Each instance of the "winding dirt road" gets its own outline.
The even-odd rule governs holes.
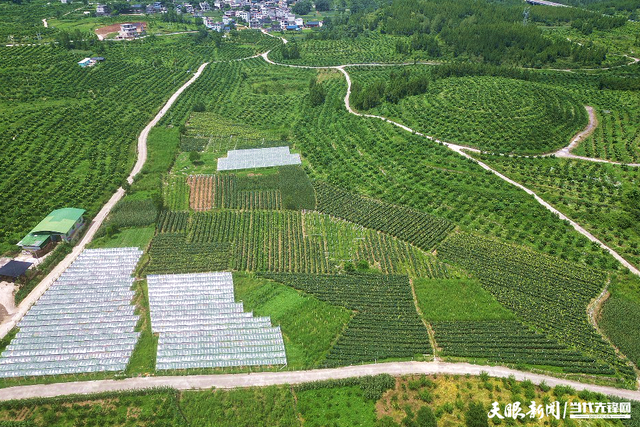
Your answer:
[[[615,388],[581,383],[549,376],[518,371],[504,367],[476,365],[465,363],[427,362],[392,362],[386,363],[352,366],[329,369],[320,369],[301,371],[262,372],[243,374],[225,374],[178,376],[165,376],[130,378],[122,380],[104,380],[21,386],[0,389],[0,401],[38,397],[50,397],[75,394],[87,394],[111,391],[136,390],[157,387],[170,387],[180,390],[207,389],[214,387],[226,389],[287,384],[298,384],[307,382],[384,374],[395,376],[421,374],[480,375],[483,371],[493,377],[504,378],[512,376],[519,381],[530,380],[537,385],[544,381],[548,386],[568,385],[577,390],[587,390],[624,399],[640,401],[640,391]]]
[[[534,197],[537,202],[563,220],[567,221],[574,229],[592,242],[597,244],[609,253],[619,262],[634,274],[640,276],[640,270],[630,263],[614,250],[605,244],[573,220],[569,218],[540,197],[535,192],[502,174],[481,161],[471,156],[466,152],[482,153],[479,149],[459,145],[446,142],[414,130],[407,126],[382,116],[359,113],[351,107],[350,102],[352,83],[350,76],[345,68],[357,66],[390,66],[402,64],[356,64],[336,66],[307,66],[277,63],[268,58],[270,50],[261,55],[265,61],[272,65],[285,66],[295,68],[320,69],[332,69],[340,71],[345,77],[347,84],[347,90],[344,100],[345,107],[349,113],[362,117],[378,119],[399,127],[408,132],[418,135],[435,142],[442,144],[460,155],[476,163],[484,169],[491,172],[503,180],[521,189]],[[576,135],[569,146],[558,151],[563,153],[559,156],[597,162],[614,163],[610,161],[577,156],[570,154],[571,149],[592,132],[597,124],[593,107],[586,107],[590,118],[587,128]],[[628,165],[635,166],[633,163]]]
[[[614,250],[605,244],[577,223],[559,211],[528,188],[500,173],[483,162],[476,159],[465,151],[469,151],[479,153],[480,150],[449,143],[421,133],[399,123],[380,116],[359,113],[351,108],[349,101],[352,83],[349,75],[343,67],[334,67],[342,72],[347,80],[347,93],[344,100],[346,108],[350,113],[359,116],[379,119],[399,127],[407,131],[444,145],[464,157],[473,161],[479,165],[484,169],[491,172],[505,181],[521,189],[534,197],[537,202],[563,220],[565,220],[578,232],[610,253],[613,257],[634,274],[640,276],[640,270],[626,260]]]
[[[589,120],[588,124],[584,129],[574,136],[569,145],[553,153],[543,155],[546,156],[550,156],[552,155],[556,157],[574,159],[599,163],[605,163],[619,165],[624,165],[632,167],[640,167],[640,163],[625,163],[596,158],[575,155],[570,152],[576,148],[579,144],[592,134],[598,124],[598,121],[593,107],[589,106],[584,106],[588,113]]]

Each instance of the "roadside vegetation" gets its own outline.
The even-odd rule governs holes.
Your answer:
[[[557,419],[552,416],[522,420],[487,418],[492,402],[498,402],[503,415],[505,404],[520,401],[523,413],[527,412],[531,401],[544,405],[557,401],[563,406],[564,402],[612,402],[607,396],[562,386],[550,387],[544,384],[535,385],[529,381],[519,382],[512,378],[496,379],[483,374],[479,376],[421,375],[395,378],[387,375],[288,385],[227,390],[179,391],[167,388],[38,399],[17,400],[0,402],[0,426],[43,426],[52,427],[76,425],[143,426],[200,427],[225,425],[231,427],[263,425],[286,427],[309,426],[374,426],[379,427],[453,425],[468,426],[520,425],[526,421],[526,425],[580,426],[584,425],[634,427],[640,406],[633,402],[631,420],[613,420],[585,422],[581,420]]]

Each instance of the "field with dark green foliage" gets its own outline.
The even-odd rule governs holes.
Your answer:
[[[3,195],[0,207],[0,253],[9,250],[52,209],[72,206],[86,209],[90,218],[121,184],[133,165],[136,136],[175,89],[184,83],[202,62],[251,56],[257,51],[267,50],[274,39],[247,33],[230,39],[218,48],[214,45],[196,44],[192,35],[124,43],[100,44],[100,55],[107,59],[95,67],[82,69],[77,63],[82,58],[97,54],[95,48],[86,51],[70,50],[57,46],[0,47],[0,109],[3,113],[0,122],[0,143],[5,147],[0,158],[0,191]]]
[[[328,276],[322,276],[287,274],[272,274],[264,273],[262,276],[287,285],[312,295],[319,299],[357,312],[328,354],[326,363],[331,366],[348,365],[355,363],[401,357],[407,358],[431,352],[427,330],[417,315],[411,293],[411,287],[407,278],[400,276],[384,276],[371,274]]]
[[[616,263],[520,191],[443,148],[382,122],[354,117],[343,111],[344,84],[337,72],[274,68],[257,59],[235,64],[218,64],[216,72],[230,77],[225,87],[206,72],[193,88],[207,111],[187,114],[191,94],[180,100],[176,111],[186,111],[176,126],[184,123],[182,142],[171,176],[163,181],[164,205],[182,209],[160,213],[156,239],[176,238],[190,246],[228,243],[230,253],[210,251],[206,263],[218,258],[230,269],[258,272],[287,283],[287,272],[303,273],[309,283],[346,279],[350,276],[328,276],[356,270],[411,275],[419,302],[425,319],[432,327],[443,356],[568,372],[579,372],[630,380],[632,372],[599,337],[582,311],[604,286],[607,273],[575,278],[567,273],[588,263],[608,272]],[[304,167],[315,188],[315,209],[326,215],[282,209],[277,184],[279,172],[264,170],[241,174],[201,174],[215,164],[215,159],[239,142],[245,148],[260,146],[262,141],[283,141],[302,154]],[[544,260],[544,266],[559,264],[563,271],[550,270],[551,277],[529,284],[537,292],[557,279],[576,302],[562,302],[557,291],[544,300],[544,310],[565,315],[560,323],[533,317],[533,296],[525,307],[514,303],[523,295],[509,296],[504,292],[523,280],[528,284],[542,264],[528,264],[527,258]],[[489,305],[465,316],[447,318],[446,306],[438,302],[447,296],[446,282],[422,282],[419,278],[447,278],[472,274],[481,280],[457,304]],[[482,272],[473,266],[479,262],[450,255],[455,228],[500,238],[486,242],[497,251],[494,260],[484,260]],[[348,332],[357,315],[327,354],[326,363],[340,364],[347,360],[378,359],[379,349],[351,355],[348,339],[358,340],[358,334]],[[152,241],[150,271],[165,262],[164,271],[202,271],[207,268],[187,265],[198,262],[198,256],[180,252],[157,256]],[[519,330],[513,338],[487,344],[481,352],[456,343],[492,328]],[[313,107],[307,101],[308,88],[294,83],[313,76],[327,90],[324,104]],[[464,79],[476,72],[497,80],[502,68],[450,67],[442,71]],[[516,268],[525,272],[504,276],[503,249],[516,258],[524,253]],[[267,92],[255,90],[255,80],[281,82],[287,74],[292,82]],[[274,302],[282,298],[264,283],[254,291],[270,296],[264,305],[276,313]],[[405,254],[402,241],[437,254],[426,267],[415,247]],[[365,247],[380,236],[382,253],[398,253],[387,260]],[[597,84],[597,77],[581,80],[570,75],[566,81],[570,90],[582,84]],[[551,72],[527,74],[527,81],[548,82],[554,78]],[[202,154],[202,163],[180,160],[183,153],[193,149]],[[231,93],[241,101],[234,104],[212,102]],[[317,293],[297,279],[293,287],[320,298]],[[501,277],[504,284],[494,286],[485,273]],[[502,240],[526,244],[514,252]],[[238,203],[239,190],[253,195]],[[230,78],[252,75],[250,82]],[[568,328],[575,332],[572,339],[562,333]],[[184,171],[194,174],[181,184]],[[415,353],[429,354],[430,345]],[[438,315],[431,312],[435,305],[442,309]],[[592,340],[598,343],[594,349],[586,344]],[[242,138],[232,136],[238,129]],[[290,341],[287,348],[297,351]]]
[[[569,217],[576,221],[602,241],[614,249],[635,266],[640,264],[640,229],[637,224],[640,217],[640,194],[637,187],[640,182],[640,168],[630,167],[566,159],[546,158],[513,158],[502,156],[479,155],[478,158],[507,176],[528,187]]]
[[[572,136],[587,125],[587,114],[583,107],[571,94],[545,85],[519,80],[488,76],[440,78],[433,76],[419,77],[428,82],[428,87],[402,99],[388,92],[394,89],[395,79],[403,80],[410,79],[412,73],[408,70],[393,70],[389,80],[389,72],[378,73],[379,69],[366,70],[355,68],[349,70],[358,83],[354,88],[354,106],[370,113],[384,116],[404,124],[418,131],[449,142],[495,152],[528,154],[550,152],[565,146]],[[358,102],[359,97],[364,97],[369,102]],[[412,71],[423,75],[425,71]],[[376,90],[380,95],[370,94]]]
[[[586,267],[575,269],[574,264],[510,245],[468,234],[461,233],[449,238],[437,251],[444,259],[459,264],[478,277],[484,288],[493,294],[498,301],[527,323],[545,334],[577,349],[589,357],[580,360],[589,364],[585,368],[587,372],[606,374],[618,369],[623,377],[634,378],[635,372],[617,357],[612,349],[596,332],[589,323],[585,311],[586,307],[605,285],[606,277],[602,272]],[[564,367],[572,369],[575,365],[566,359]],[[493,326],[479,328],[491,331]],[[512,326],[506,325],[505,330],[513,330]],[[469,330],[466,334],[476,334]],[[509,343],[506,348],[514,348]],[[436,338],[438,328],[436,324]]]
[[[441,146],[430,143],[419,137],[380,121],[356,117],[345,111],[343,101],[345,84],[338,72],[282,68],[270,66],[259,59],[239,63],[221,64],[206,70],[186,96],[178,101],[176,111],[186,111],[179,123],[187,123],[186,112],[195,94],[206,101],[207,111],[237,123],[245,123],[246,128],[257,133],[261,131],[266,135],[285,131],[292,147],[303,155],[311,180],[321,180],[340,188],[367,195],[391,204],[404,206],[451,221],[463,227],[528,245],[548,253],[561,254],[574,261],[596,260],[604,265],[612,264],[610,259],[603,257],[600,250],[589,247],[584,239],[522,192]],[[270,95],[254,94],[250,82],[241,78],[243,74],[250,75],[252,80],[281,79],[288,75],[289,80],[304,79],[308,82],[315,73],[327,90],[326,102],[314,108],[306,101],[307,85],[294,94]],[[227,98],[231,93],[238,99],[236,103],[215,103],[216,99]],[[216,73],[229,77],[216,79]]]

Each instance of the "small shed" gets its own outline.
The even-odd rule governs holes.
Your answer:
[[[79,65],[84,68],[85,67],[90,66],[92,63],[91,58],[84,58],[84,59],[78,62],[78,66]]]
[[[0,280],[14,281],[25,274],[29,268],[33,263],[12,260],[0,268]]]

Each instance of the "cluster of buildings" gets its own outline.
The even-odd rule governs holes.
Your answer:
[[[206,1],[195,3],[175,3],[171,6],[177,14],[187,13],[197,17],[202,17],[204,25],[211,30],[220,31],[227,31],[237,25],[243,25],[256,29],[267,29],[271,31],[296,31],[305,28],[322,27],[322,21],[312,21],[304,22],[303,18],[297,17],[291,11],[285,0],[264,0],[257,2],[250,0],[213,0],[212,4]],[[168,9],[163,2],[157,1],[147,5],[135,4],[131,6],[132,12],[151,14],[162,13],[167,13]],[[96,9],[96,16],[108,16],[111,12],[111,8],[105,4],[97,4]],[[221,21],[204,15],[214,9],[225,10]],[[131,38],[136,36],[133,29],[122,29],[118,38]],[[141,34],[139,28],[137,36]]]
[[[214,22],[213,18],[203,17],[203,23],[209,28],[216,31],[221,31],[229,27],[233,24],[241,24],[253,29],[261,29],[265,28],[270,31],[297,30],[304,28],[322,27],[322,21],[310,21],[304,22],[303,18],[299,17],[293,14],[285,1],[277,2],[273,0],[268,0],[257,3],[247,0],[215,0],[214,4],[214,8],[219,8],[230,9],[225,11],[221,22]],[[201,8],[204,3],[200,3]]]

